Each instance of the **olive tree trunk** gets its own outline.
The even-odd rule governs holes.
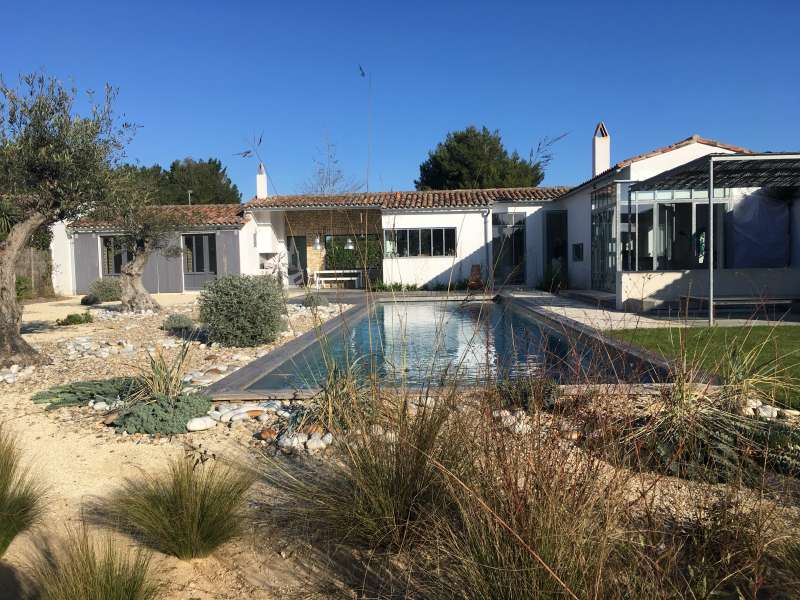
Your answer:
[[[147,291],[142,283],[142,275],[152,250],[146,246],[137,250],[133,259],[121,267],[120,277],[122,310],[126,312],[140,312],[148,310],[158,311],[162,308]]]
[[[34,213],[25,220],[14,224],[5,240],[0,243],[0,366],[7,367],[13,365],[27,366],[45,363],[46,359],[23,339],[20,332],[22,309],[17,300],[16,293],[16,263],[21,251],[25,248],[34,232],[47,221],[43,214]]]

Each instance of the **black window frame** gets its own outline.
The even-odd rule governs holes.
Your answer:
[[[184,272],[190,274],[217,274],[216,234],[212,233],[200,233],[196,234],[183,234],[184,254]],[[197,270],[198,262],[201,268]]]
[[[432,258],[452,257],[457,255],[457,227],[431,227],[429,228],[393,228],[384,230],[384,258]],[[390,242],[394,243],[394,251],[389,251]],[[413,243],[415,248],[410,247]]]

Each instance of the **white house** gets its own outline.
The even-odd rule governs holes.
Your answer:
[[[696,175],[702,160],[777,158],[695,135],[668,146],[611,164],[612,148],[609,130],[600,122],[592,138],[591,178],[576,186],[434,191],[376,192],[319,196],[309,195],[269,196],[264,166],[257,171],[256,196],[246,204],[164,208],[187,211],[186,227],[177,241],[184,249],[183,258],[156,257],[148,267],[144,284],[153,291],[180,291],[198,289],[210,278],[223,273],[281,273],[288,285],[305,285],[321,272],[359,269],[371,279],[400,285],[441,286],[463,282],[477,269],[488,284],[533,287],[557,275],[573,290],[594,290],[612,297],[619,308],[641,310],[708,292],[708,263],[714,260],[718,295],[800,297],[800,201],[796,199],[800,170],[800,159],[788,179],[763,166],[757,178],[753,167],[731,174],[715,188],[713,254],[710,247],[708,187]],[[113,226],[81,221],[54,231],[54,286],[62,293],[84,293],[94,278],[114,275],[125,253],[113,243]],[[677,169],[693,167],[694,178],[671,175]],[[685,187],[664,188],[668,181]],[[786,157],[783,172],[791,168]]]

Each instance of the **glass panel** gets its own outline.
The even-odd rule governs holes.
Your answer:
[[[709,260],[708,251],[708,204],[696,204],[696,229],[694,237],[696,268],[707,269]],[[718,202],[714,206],[714,268],[723,268],[722,260],[724,256],[725,242],[725,221],[726,205]]]
[[[657,270],[691,269],[693,265],[692,234],[692,204],[688,203],[658,204],[658,229]]]
[[[408,233],[409,256],[418,256],[420,252],[419,248],[420,244],[420,233],[418,229],[411,229]]]
[[[674,198],[677,199],[687,199],[691,198],[691,190],[675,190],[674,193]]]
[[[193,236],[194,240],[194,256],[195,272],[201,273],[205,271],[205,245],[203,236]]]
[[[421,229],[420,232],[420,255],[425,256],[432,256],[432,237],[430,229]]]
[[[402,229],[396,231],[397,251],[397,255],[403,257],[408,256],[408,230]]]
[[[636,236],[637,245],[636,252],[636,269],[639,271],[648,271],[653,270],[654,264],[654,216],[652,204],[644,204],[636,207],[637,213]]]
[[[432,229],[433,247],[433,256],[444,256],[444,229]]]
[[[396,234],[395,230],[384,230],[384,256],[390,257],[396,255]]]
[[[636,217],[635,209],[626,202],[623,202],[620,208],[620,223],[619,230],[620,234],[622,266],[622,271],[631,271],[635,270]]]
[[[444,246],[445,255],[450,256],[456,256],[456,229],[452,228],[448,228],[443,232],[445,233]]]
[[[672,190],[657,190],[656,193],[656,199],[661,200],[671,200],[673,196],[672,195]]]
[[[185,270],[188,274],[194,272],[194,240],[193,236],[184,236],[184,243],[185,249],[184,253],[185,261]]]
[[[209,234],[207,237],[208,259],[208,272],[215,273],[217,272],[216,240],[216,236],[213,234]]]

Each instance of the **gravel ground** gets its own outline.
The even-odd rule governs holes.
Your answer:
[[[33,393],[64,383],[133,374],[146,365],[148,348],[171,356],[178,350],[176,341],[159,328],[169,312],[191,313],[196,309],[191,297],[176,298],[172,303],[158,297],[166,309],[158,315],[128,316],[101,309],[94,311],[95,323],[63,328],[53,326],[53,320],[78,309],[77,299],[66,299],[26,307],[26,324],[38,323],[35,331],[24,337],[52,361],[30,373],[15,373],[10,384],[0,380],[0,422],[17,434],[24,457],[50,489],[47,515],[38,532],[17,537],[6,554],[0,572],[0,598],[17,596],[13,579],[31,553],[36,535],[50,536],[60,534],[65,526],[75,526],[90,499],[107,494],[126,477],[135,476],[140,470],[155,471],[194,445],[232,461],[252,461],[253,432],[246,427],[218,427],[213,430],[171,437],[123,436],[102,423],[102,414],[85,407],[45,411],[43,405],[30,402]],[[281,598],[305,588],[305,584],[298,580],[290,560],[280,558],[280,550],[254,533],[249,538],[227,545],[208,559],[186,562],[157,554],[154,564],[168,585],[167,598],[217,599],[222,598]],[[313,312],[301,306],[289,306],[290,330],[274,343],[256,348],[215,348],[194,343],[188,359],[188,371],[202,372],[224,365],[228,371],[212,376],[218,378],[313,327]],[[324,321],[348,306],[331,305],[319,311],[319,318]]]

